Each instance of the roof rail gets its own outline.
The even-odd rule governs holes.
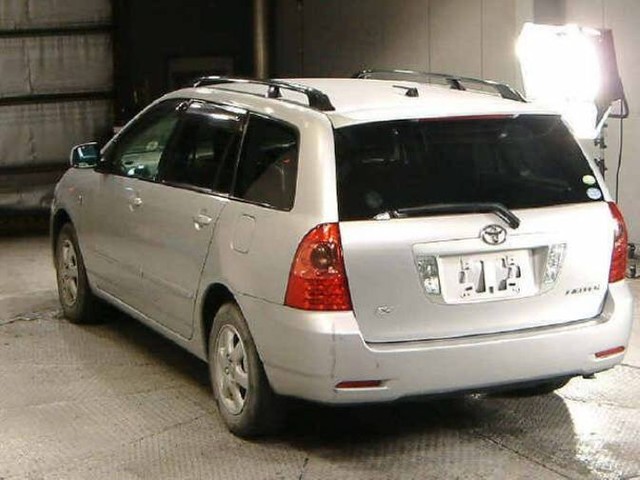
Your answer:
[[[262,85],[268,87],[266,95],[267,98],[276,99],[282,98],[282,94],[281,90],[288,90],[303,94],[307,97],[310,108],[323,112],[330,111],[334,111],[335,109],[328,96],[320,90],[300,84],[278,80],[262,80],[243,78],[236,78],[220,76],[207,76],[199,79],[194,83],[193,87],[216,86],[226,84],[243,84]],[[235,90],[233,92],[242,93],[249,93]]]
[[[522,102],[526,102],[525,98],[516,90],[510,86],[506,84],[493,81],[447,74],[406,70],[386,70],[368,69],[355,73],[351,78],[367,79],[386,74],[402,75],[422,77],[428,79],[432,78],[444,80],[452,89],[461,90],[466,90],[464,83],[485,85],[494,88],[502,98]]]

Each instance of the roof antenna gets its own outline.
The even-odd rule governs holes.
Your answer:
[[[406,90],[405,92],[405,96],[416,98],[414,97],[419,97],[419,93],[417,88],[415,87],[411,87],[399,85],[393,85],[393,88],[397,88]]]

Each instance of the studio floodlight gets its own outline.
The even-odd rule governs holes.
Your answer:
[[[595,139],[600,133],[607,117],[625,117],[629,114],[623,87],[618,71],[612,34],[611,30],[580,27],[576,25],[556,26],[527,23],[523,28],[517,43],[516,51],[520,62],[524,85],[528,100],[539,103],[561,112],[577,137],[584,139]],[[617,101],[622,101],[620,114],[612,114],[612,104]]]

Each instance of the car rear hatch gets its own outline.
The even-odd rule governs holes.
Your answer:
[[[589,163],[558,116],[523,115],[482,118],[463,118],[385,122],[346,127],[336,130],[336,147],[340,227],[346,270],[354,312],[366,342],[392,342],[459,337],[534,328],[592,318],[600,313],[607,287],[615,224]]]

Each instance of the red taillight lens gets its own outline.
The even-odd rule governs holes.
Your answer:
[[[624,279],[625,277],[627,266],[627,255],[628,239],[626,226],[622,215],[617,205],[613,202],[608,203],[612,215],[616,223],[616,227],[609,277],[609,283],[617,282]]]
[[[344,264],[339,228],[338,224],[321,224],[310,231],[302,240],[298,248],[292,264],[285,299],[285,305],[302,310],[329,311],[346,311],[352,309]]]

